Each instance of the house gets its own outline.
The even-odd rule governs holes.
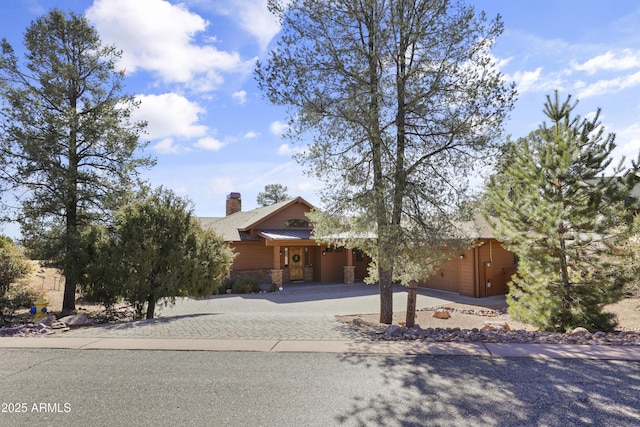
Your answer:
[[[312,228],[306,214],[313,209],[312,205],[300,197],[248,211],[242,211],[241,193],[233,192],[227,196],[225,217],[203,217],[197,218],[204,228],[211,229],[223,237],[236,254],[231,271],[231,276],[246,275],[256,277],[263,283],[272,283],[279,285],[287,282],[308,281],[327,283],[335,282],[352,283],[364,279],[370,259],[362,251],[318,243],[312,237]]]
[[[472,297],[484,297],[508,293],[507,283],[511,280],[511,276],[516,273],[517,263],[516,255],[505,248],[493,235],[492,229],[484,219],[479,216],[461,226],[465,235],[472,239],[474,243],[471,248],[462,250],[455,254],[429,278],[425,281],[419,282],[419,286],[453,292]]]
[[[258,278],[262,283],[274,283],[278,285],[289,282],[352,283],[363,280],[367,275],[370,258],[360,250],[323,244],[314,240],[312,234],[313,229],[306,215],[314,207],[301,197],[248,211],[241,211],[242,202],[240,193],[233,192],[227,196],[225,217],[202,217],[198,218],[203,227],[214,230],[231,246],[236,254],[231,271],[231,276],[248,275]],[[466,232],[476,240],[474,247],[457,253],[430,278],[419,284],[424,287],[448,291],[474,297],[482,297],[506,293],[508,280],[515,271],[515,255],[504,248],[492,235],[490,226],[476,219]]]

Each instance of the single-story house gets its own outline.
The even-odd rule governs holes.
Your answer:
[[[500,242],[491,237],[479,237],[474,240],[474,246],[455,255],[444,265],[436,270],[434,274],[426,280],[418,283],[419,285],[428,288],[452,292],[471,297],[481,298],[496,295],[506,294],[508,290],[507,284],[511,280],[511,276],[516,272],[516,255],[504,248]]]
[[[231,271],[231,276],[248,275],[258,278],[261,282],[279,285],[289,282],[306,281],[325,283],[352,283],[363,280],[367,276],[370,258],[360,250],[322,244],[313,239],[311,226],[305,213],[313,209],[312,205],[300,197],[248,211],[241,211],[242,202],[240,193],[233,192],[227,196],[225,217],[202,217],[198,218],[203,227],[213,230],[224,238],[236,254]],[[476,244],[473,248],[462,251],[451,259],[427,280],[419,284],[424,287],[454,292],[473,297],[481,297],[507,293],[507,283],[515,270],[515,256],[492,237],[490,227],[485,223],[470,228]]]
[[[300,197],[245,212],[241,208],[242,201],[240,193],[234,192],[227,196],[225,217],[202,217],[198,218],[204,228],[211,229],[223,237],[236,254],[232,267],[231,277],[242,275],[254,276],[264,283],[272,283],[279,285],[287,282],[308,281],[327,283],[337,282],[350,283],[365,279],[370,258],[357,249],[349,249],[318,243],[311,236],[312,228],[306,215],[314,207],[309,203]]]
[[[517,268],[517,260],[516,255],[505,248],[493,235],[492,229],[480,216],[462,226],[466,235],[474,241],[472,247],[461,251],[455,254],[429,278],[425,281],[419,282],[419,286],[458,293],[462,295],[474,297],[485,297],[494,295],[505,294],[509,291],[507,285]]]

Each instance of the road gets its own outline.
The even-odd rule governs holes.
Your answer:
[[[0,349],[1,426],[85,425],[90,426],[394,426],[478,426],[635,426],[640,424],[640,362],[566,359],[512,358],[360,355],[316,353],[264,353],[244,352]]]

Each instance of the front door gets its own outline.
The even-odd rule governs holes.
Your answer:
[[[300,280],[304,280],[304,253],[302,247],[291,247],[290,250],[290,281]]]

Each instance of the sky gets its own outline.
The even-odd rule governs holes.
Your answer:
[[[318,191],[323,184],[308,177],[291,156],[305,147],[303,142],[294,143],[281,135],[286,128],[285,109],[270,104],[258,88],[253,73],[256,60],[264,59],[277,38],[279,30],[277,22],[266,9],[266,0],[13,0],[2,2],[0,13],[0,34],[20,53],[25,30],[31,22],[55,7],[87,16],[105,44],[113,44],[123,51],[121,69],[125,71],[125,91],[136,96],[141,104],[134,117],[148,122],[148,153],[157,159],[157,165],[141,174],[154,187],[163,186],[193,201],[196,216],[224,216],[226,196],[231,192],[241,192],[244,211],[258,207],[256,197],[267,184],[278,183],[287,187],[289,196],[301,196],[313,204],[319,205]],[[569,94],[579,101],[576,113],[588,117],[601,107],[601,120],[607,133],[616,133],[616,157],[636,158],[640,147],[640,27],[640,2],[631,1],[571,0],[556,1],[468,0],[468,4],[492,17],[501,14],[504,30],[492,52],[497,65],[507,80],[516,82],[519,96],[504,130],[514,138],[525,136],[545,120],[542,110],[547,95],[558,89],[562,99]],[[2,232],[10,236],[16,232],[9,225]]]

